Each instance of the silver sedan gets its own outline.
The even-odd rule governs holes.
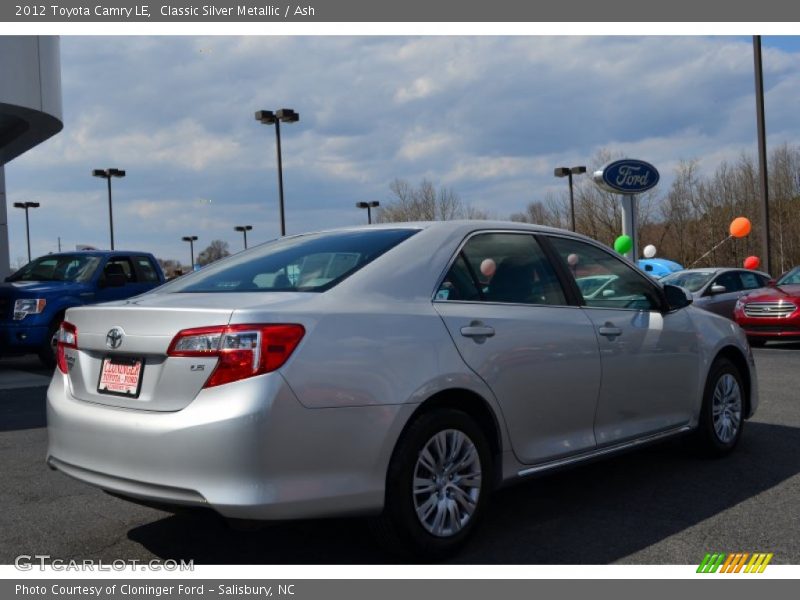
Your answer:
[[[343,515],[374,515],[375,528],[392,547],[435,559],[455,550],[473,532],[493,488],[534,475],[687,433],[704,453],[723,455],[734,449],[759,400],[753,362],[744,334],[735,323],[691,306],[691,299],[682,288],[659,285],[608,248],[580,235],[540,227],[504,222],[441,222],[363,227],[287,237],[237,254],[134,299],[69,310],[58,337],[58,366],[48,391],[48,465],[124,498],[169,506],[207,506],[232,519],[272,520]],[[579,282],[590,276],[605,276],[604,293],[584,295]]]
[[[661,279],[662,283],[679,286],[688,290],[692,295],[696,306],[733,320],[735,306],[738,299],[757,289],[767,286],[771,277],[766,273],[740,268],[698,268],[682,270],[671,274]]]

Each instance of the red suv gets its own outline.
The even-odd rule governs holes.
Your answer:
[[[752,346],[762,346],[769,340],[800,340],[800,267],[795,267],[769,287],[760,289],[739,299],[735,305],[734,316],[736,321],[744,330]]]

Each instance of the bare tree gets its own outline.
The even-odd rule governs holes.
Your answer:
[[[457,193],[450,188],[442,187],[437,190],[433,183],[427,180],[423,180],[418,187],[414,187],[405,180],[401,179],[396,179],[389,185],[393,198],[379,209],[376,216],[376,223],[393,222],[424,221],[449,220],[466,218],[473,219],[485,219],[489,216],[484,211],[463,203]]]
[[[208,247],[201,252],[200,253],[197,258],[197,263],[200,265],[207,265],[219,259],[230,255],[229,246],[228,242],[220,240],[213,240]]]

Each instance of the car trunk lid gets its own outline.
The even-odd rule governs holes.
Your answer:
[[[169,345],[179,330],[228,324],[237,309],[269,308],[287,304],[306,294],[294,293],[165,293],[146,295],[123,302],[70,309],[65,319],[77,328],[78,349],[66,349],[72,397],[83,401],[123,408],[154,411],[177,411],[188,405],[198,394],[216,366],[217,357],[185,357],[167,356]],[[104,360],[116,365],[141,365],[138,369],[138,393],[112,393],[111,389],[99,390]]]

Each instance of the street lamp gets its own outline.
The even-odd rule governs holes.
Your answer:
[[[241,232],[243,233],[244,243],[244,249],[246,250],[248,246],[247,245],[247,231],[249,231],[253,229],[254,228],[250,225],[246,225],[242,226],[236,226],[234,227],[235,231]]]
[[[276,111],[260,110],[255,113],[255,119],[263,124],[275,124],[276,140],[278,173],[279,195],[279,208],[280,214],[281,236],[285,236],[286,232],[284,210],[284,197],[282,167],[281,141],[280,134],[280,122],[289,123],[293,123],[299,121],[299,114],[291,109],[284,108]]]
[[[31,260],[30,238],[29,223],[29,208],[37,208],[41,205],[37,202],[16,202],[12,205],[16,208],[25,209],[26,229],[27,246],[28,262],[32,261]]]
[[[194,262],[193,243],[198,240],[198,236],[182,236],[182,240],[190,243],[190,269],[193,270],[194,268]]]
[[[372,201],[368,202],[357,202],[355,207],[362,209],[366,209],[368,216],[368,224],[371,224],[371,209],[379,206],[381,204],[377,201]]]
[[[557,177],[563,177],[567,176],[569,179],[570,206],[571,224],[571,228],[574,233],[576,228],[574,204],[573,185],[573,175],[585,173],[587,169],[586,166],[576,166],[571,168],[564,167],[554,168],[554,175]]]
[[[114,238],[113,221],[112,202],[111,179],[113,177],[125,177],[127,171],[115,168],[109,168],[107,169],[96,169],[92,171],[92,176],[103,178],[107,180],[108,190],[109,217],[110,229],[110,242],[111,250],[114,250]]]

